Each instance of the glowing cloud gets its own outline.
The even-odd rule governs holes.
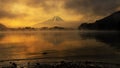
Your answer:
[[[0,22],[5,25],[11,27],[18,27],[34,25],[34,24],[42,22],[53,17],[54,16],[58,16],[62,17],[65,21],[75,21],[84,22],[89,21],[87,22],[95,21],[95,20],[105,16],[112,13],[113,12],[119,10],[120,4],[120,0],[8,0],[0,0]]]

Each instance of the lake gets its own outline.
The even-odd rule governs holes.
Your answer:
[[[111,62],[115,62],[119,63],[120,59],[120,36],[119,38],[120,33],[112,31],[113,32],[105,31],[107,32],[101,31],[87,31],[69,30],[65,30],[67,31],[61,30],[57,31],[57,30],[47,30],[45,31],[8,31],[0,32],[0,60],[5,60],[22,59],[42,59],[39,61],[49,61],[66,60],[91,60],[100,61]]]

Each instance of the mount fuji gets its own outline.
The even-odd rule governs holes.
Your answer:
[[[77,27],[79,24],[76,25],[76,22],[70,22],[64,21],[61,17],[57,16],[52,17],[54,18],[49,19],[46,21],[39,23],[38,23],[32,26],[35,27],[39,28],[42,27],[52,27],[57,26],[61,27],[70,28]]]

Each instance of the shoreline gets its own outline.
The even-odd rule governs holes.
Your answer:
[[[40,67],[45,68],[75,68],[73,67],[82,68],[84,67],[85,68],[107,68],[105,67],[110,68],[119,68],[120,66],[120,64],[110,63],[101,62],[97,61],[87,61],[89,60],[83,61],[69,61],[63,60],[56,62],[41,62],[37,60],[35,61],[21,62],[10,61],[3,64],[0,64],[0,68],[12,68],[10,67],[15,68],[42,68]]]
[[[28,58],[28,59],[7,59],[7,60],[0,60],[0,63],[4,63],[4,62],[27,62],[27,61],[38,61],[43,63],[48,63],[49,62],[49,63],[59,62],[59,61],[67,61],[68,62],[70,61],[71,62],[71,61],[74,61],[74,62],[79,62],[79,61],[85,62],[85,61],[90,61],[90,62],[102,62],[102,63],[108,63],[108,64],[120,64],[120,63],[117,63],[117,62],[109,62],[109,61],[107,62],[106,61],[100,61],[100,60],[88,60],[86,59],[87,60],[83,59],[83,60],[80,59],[78,60],[79,59],[75,60],[75,59],[72,59],[73,60],[62,58],[61,57],[54,57],[53,59],[52,57],[45,57],[45,58]],[[48,60],[48,61],[45,61],[45,60]],[[50,58],[51,60],[49,60]],[[43,60],[41,61],[41,60]],[[43,62],[44,61],[44,62]]]

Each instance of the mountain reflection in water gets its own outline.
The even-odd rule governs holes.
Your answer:
[[[54,58],[48,60],[51,61],[56,59],[60,59],[77,60],[97,60],[115,62],[119,62],[120,60],[119,56],[120,57],[119,52],[120,52],[119,48],[120,48],[119,34],[118,32],[90,32],[72,31],[28,31],[24,32],[20,31],[22,32],[1,32],[0,35],[0,52],[1,52],[0,56],[0,60],[13,59],[22,59],[39,58]],[[42,54],[45,53],[47,54]]]

